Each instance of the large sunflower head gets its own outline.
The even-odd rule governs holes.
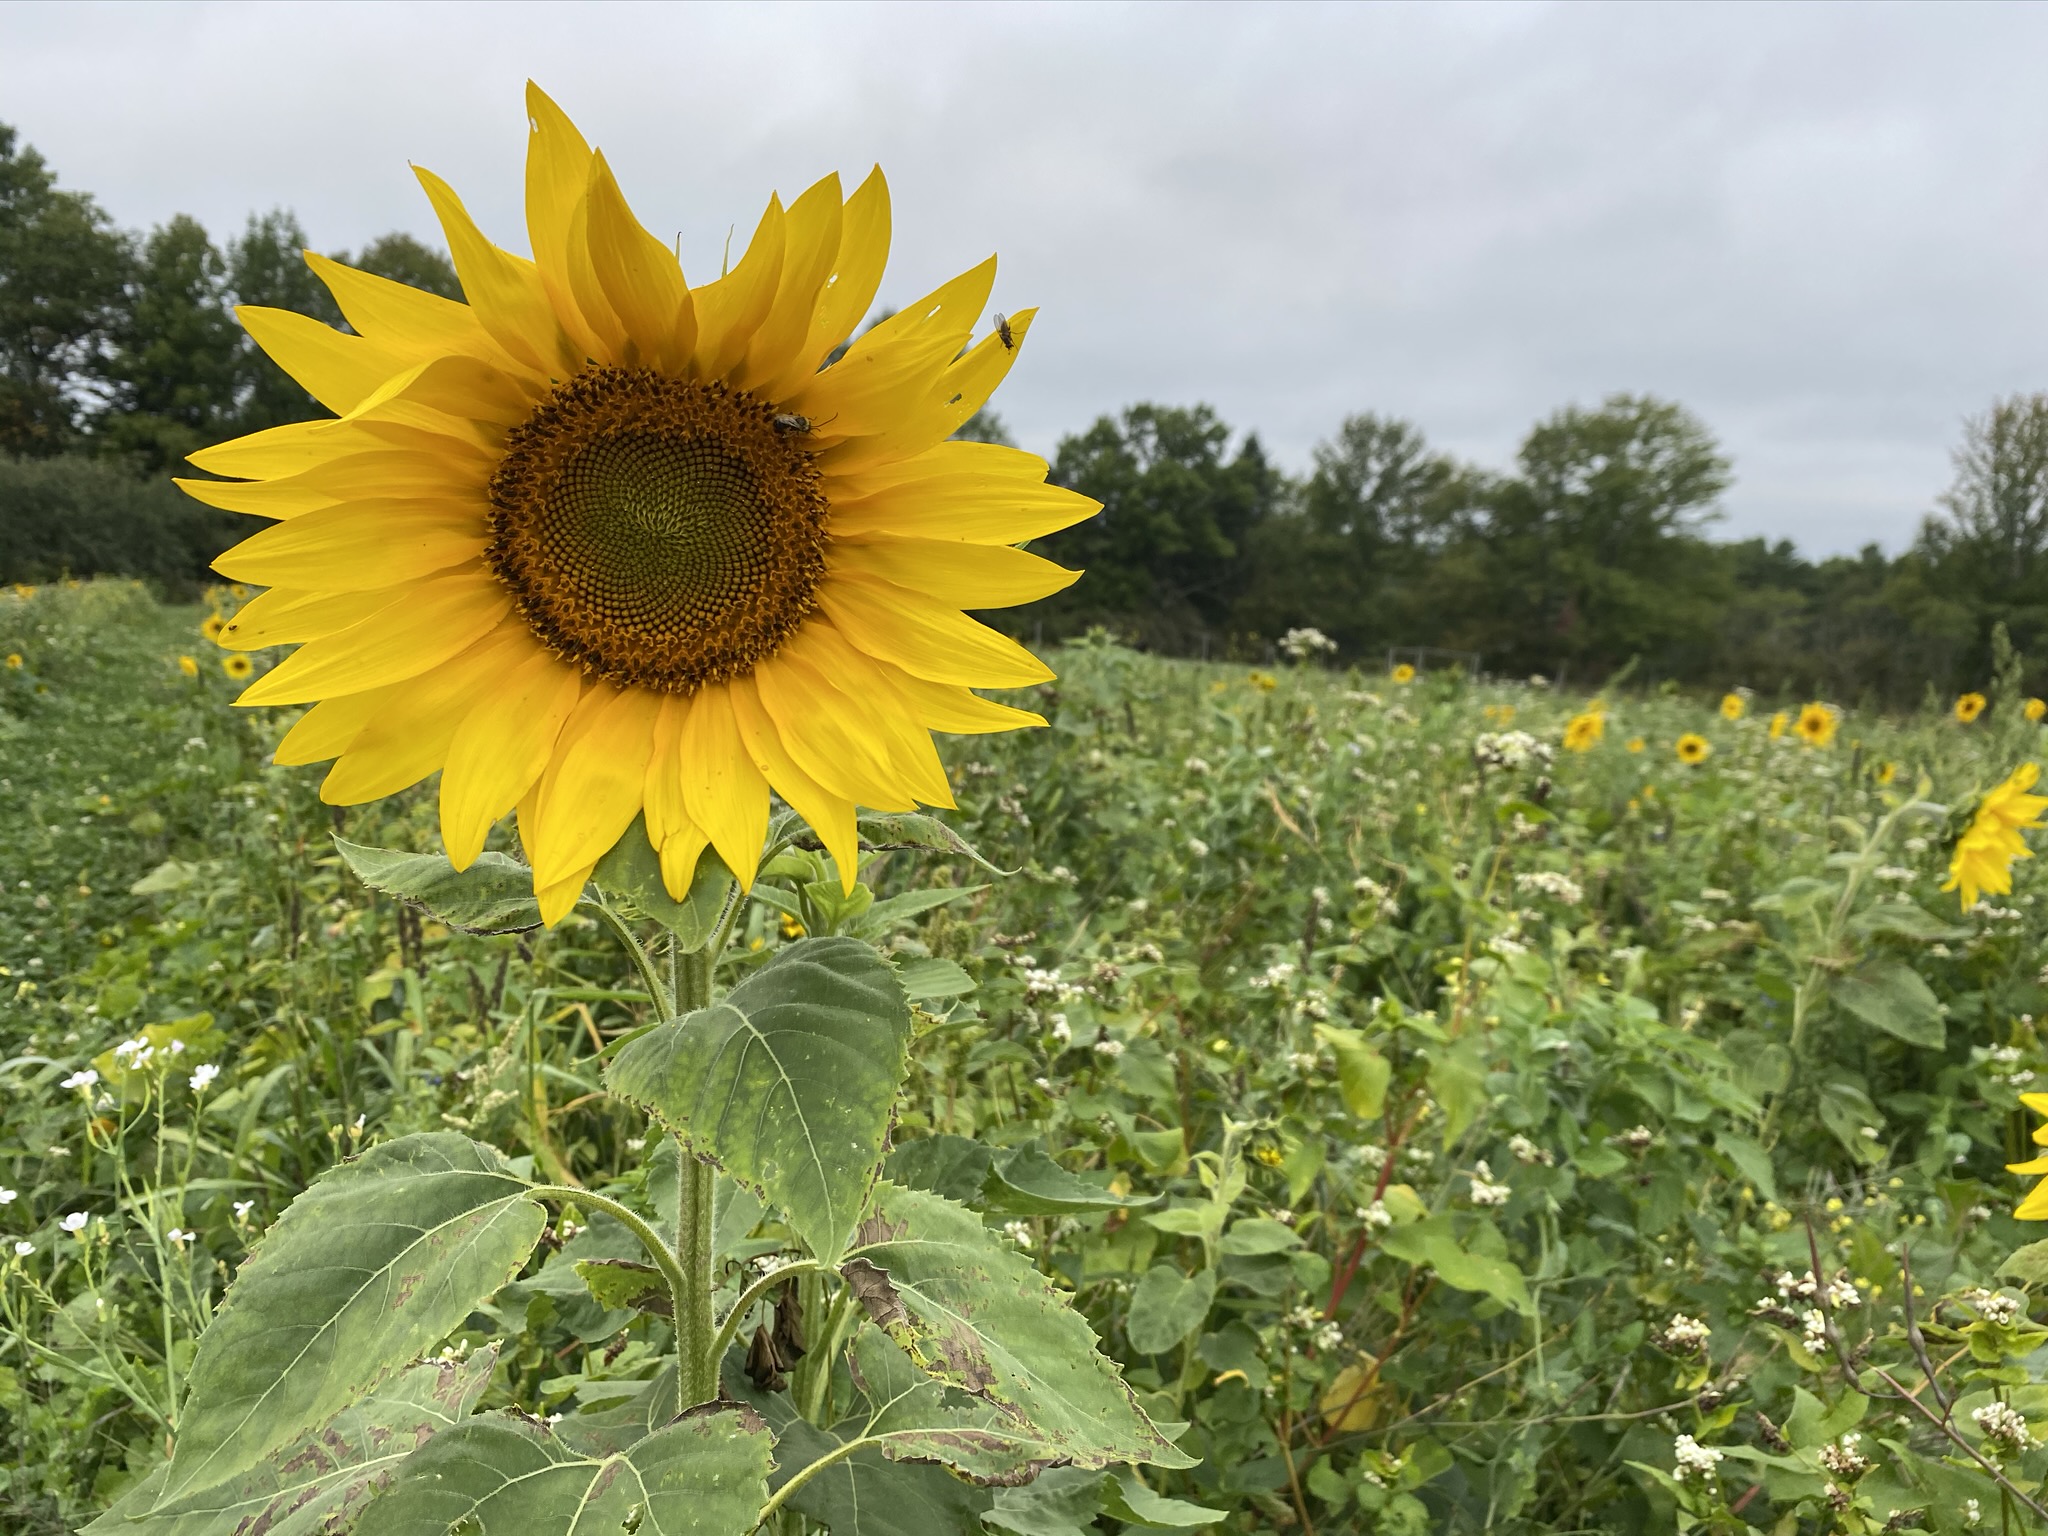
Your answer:
[[[246,307],[238,313],[256,341],[335,416],[260,433],[193,455],[217,480],[181,482],[206,503],[279,520],[219,559],[222,574],[264,588],[221,631],[226,647],[300,646],[241,696],[242,704],[312,704],[277,749],[283,764],[336,759],[321,792],[332,803],[362,803],[439,774],[442,836],[452,862],[467,868],[497,820],[515,808],[545,917],[556,921],[637,817],[678,897],[707,845],[745,882],[763,846],[772,791],[810,822],[850,885],[857,865],[855,805],[893,812],[952,802],[930,732],[989,732],[1044,722],[971,691],[1032,685],[1052,675],[1030,652],[962,612],[1030,602],[1071,584],[1075,574],[1016,547],[1092,515],[1098,504],[1045,482],[1046,462],[1014,448],[951,440],[1002,380],[1031,328],[1030,310],[975,333],[994,281],[992,258],[848,341],[876,297],[890,240],[889,192],[878,169],[848,197],[832,175],[787,205],[772,197],[745,252],[724,275],[692,287],[671,248],[637,222],[607,165],[551,100],[529,86],[528,259],[489,243],[446,183],[420,171],[469,302],[456,303],[308,254],[353,333],[286,311]]]

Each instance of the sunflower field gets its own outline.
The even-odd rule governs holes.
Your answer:
[[[1448,673],[1368,677],[1303,662],[1265,671],[1157,660],[1097,639],[1049,655],[1058,680],[1004,696],[1050,728],[952,740],[944,760],[958,811],[862,825],[864,869],[852,896],[800,839],[763,866],[713,981],[731,996],[802,946],[859,939],[894,971],[916,1012],[881,1168],[899,1208],[942,1210],[1017,1294],[1064,1298],[1163,1442],[1149,1459],[1034,1455],[1026,1472],[971,1476],[997,1435],[956,1425],[950,1448],[886,1443],[919,1373],[819,1267],[789,1264],[801,1219],[719,1173],[713,1234],[724,1400],[775,1429],[777,1470],[839,1454],[765,1516],[766,1529],[840,1533],[1822,1531],[2039,1529],[2048,1424],[2048,1251],[2019,1220],[2048,1003],[2040,909],[2024,852],[2026,774],[2044,747],[2011,657],[1978,700],[1888,719],[1814,702],[1618,690],[1598,699]],[[470,1525],[402,1505],[406,1462],[463,1419],[518,1424],[530,1444],[643,1473],[627,1446],[673,1415],[675,1321],[640,1281],[632,1223],[673,1226],[678,1154],[607,1078],[653,1022],[652,983],[597,908],[492,936],[380,891],[439,848],[432,785],[343,810],[270,756],[298,710],[233,708],[232,590],[204,610],[161,608],[138,587],[103,583],[0,594],[0,1230],[1,1527],[26,1533],[528,1529],[500,1500]],[[422,1137],[479,1146],[559,1195],[533,1252],[393,1375],[205,1501],[154,1510],[207,1326],[259,1240],[315,1256],[322,1234],[280,1220],[295,1199]],[[607,1529],[706,1530],[652,1496]]]

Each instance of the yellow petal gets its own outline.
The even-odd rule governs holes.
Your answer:
[[[236,316],[258,346],[317,401],[339,415],[346,414],[393,375],[405,370],[410,360],[362,336],[349,335],[313,318],[290,311],[251,305],[237,306]]]
[[[859,709],[813,670],[792,660],[785,651],[757,665],[752,675],[759,700],[774,727],[777,739],[797,768],[834,796],[882,811],[914,811],[917,801],[895,779],[884,760],[858,730]]]
[[[2036,1185],[2015,1210],[2014,1217],[2020,1220],[2037,1220],[2048,1219],[2048,1179]]]
[[[907,413],[923,408],[958,346],[956,338],[941,335],[910,341],[883,352],[850,353],[787,397],[789,411],[806,416],[814,423],[813,435],[822,445],[842,444],[846,438],[882,432],[899,423]],[[838,473],[859,466],[823,464],[828,473]]]
[[[2048,1174],[2048,1155],[2043,1155],[2022,1163],[2006,1164],[2007,1172],[2019,1174]]]
[[[420,583],[371,618],[327,637],[309,642],[246,690],[236,702],[245,706],[306,702],[323,697],[353,693],[420,676],[463,652],[498,625],[510,609],[510,596],[481,571],[465,571]]]
[[[596,860],[551,885],[537,889],[536,897],[540,915],[545,926],[551,929],[572,911],[594,872]]]
[[[858,573],[923,592],[963,610],[997,608],[1032,602],[1072,586],[1081,573],[1012,547],[930,539],[869,536],[834,539],[827,554],[828,569]]]
[[[469,357],[451,355],[438,358],[395,375],[350,411],[348,420],[389,422],[457,434],[464,424],[485,424],[502,430],[524,420],[539,397],[539,388],[528,379]]]
[[[542,377],[566,377],[579,361],[558,322],[535,264],[501,249],[483,236],[452,189],[430,171],[414,168],[439,218],[465,295],[485,331],[516,361],[532,368]]]
[[[363,620],[392,603],[400,594],[388,588],[340,593],[273,588],[249,600],[230,618],[216,639],[226,649],[249,651],[280,644],[296,644],[331,634]]]
[[[768,317],[753,337],[734,380],[736,387],[758,391],[786,371],[808,342],[822,289],[831,277],[841,242],[843,203],[838,175],[832,174],[812,186],[791,205],[786,215],[784,260],[776,294]]]
[[[692,704],[685,696],[664,695],[655,722],[652,748],[643,791],[645,821],[650,844],[659,852],[665,887],[673,898],[681,901],[686,895],[708,837],[691,819],[683,801],[680,742],[682,724]]]
[[[255,481],[176,479],[172,482],[199,501],[226,510],[282,520],[360,497],[433,497],[462,492],[484,500],[494,461],[480,457],[372,447],[282,479]]]
[[[710,845],[708,835],[692,824],[684,823],[674,829],[658,850],[664,887],[673,899],[681,901],[687,897],[704,850]]]
[[[886,662],[875,661],[907,703],[918,721],[930,730],[956,734],[978,734],[1047,725],[1040,715],[983,698],[967,689],[955,685],[936,683],[914,676]]]
[[[566,239],[565,268],[572,298],[592,339],[591,359],[607,365],[623,364],[627,348],[627,330],[605,295],[591,255],[589,221],[589,199],[587,191],[571,211]]]
[[[678,744],[682,798],[690,820],[703,829],[728,869],[739,879],[742,889],[750,891],[766,837],[768,822],[768,785],[741,742],[726,686],[712,685],[699,690],[681,724]]]
[[[754,335],[769,314],[778,287],[784,259],[785,217],[779,198],[772,198],[740,263],[724,276],[693,291],[696,332],[692,371],[703,379],[721,379],[741,360]]]
[[[551,761],[538,786],[536,812],[528,847],[538,887],[552,884],[581,868],[592,867],[615,845],[641,810],[643,787],[661,695],[638,689],[619,690],[602,684],[587,691],[564,726]]]
[[[891,236],[891,212],[887,184],[878,166],[843,207],[839,248],[831,274],[819,295],[806,342],[781,375],[761,387],[767,398],[786,398],[804,385],[839,344],[847,340],[872,306],[884,272]]]
[[[450,352],[475,357],[500,367],[516,367],[511,357],[490,338],[468,305],[346,265],[310,251],[305,258],[329,290],[351,328],[412,365]]]
[[[363,447],[365,439],[343,423],[322,420],[285,424],[202,449],[186,456],[189,463],[205,472],[234,478],[263,479],[298,474]]]
[[[264,529],[217,557],[213,569],[232,580],[302,589],[357,590],[389,587],[476,559],[489,544],[483,506],[451,501],[375,499],[320,509]]]
[[[1019,491],[1045,482],[1050,466],[1040,455],[1005,445],[951,440],[934,446],[921,455],[858,471],[828,473],[827,482],[833,499],[854,502],[889,491],[918,489],[932,482],[944,482],[948,488],[964,490]]]
[[[647,366],[669,371],[680,371],[691,353],[676,350],[681,310],[694,305],[673,251],[636,220],[601,153],[593,158],[588,199],[589,256],[607,301],[623,328],[627,344],[622,361],[628,366]]]
[[[1099,512],[1101,503],[1060,486],[969,474],[940,476],[885,490],[860,500],[833,499],[830,528],[835,539],[880,534],[994,545],[1023,543],[1071,526]],[[828,479],[828,495],[838,488]]]
[[[896,418],[883,429],[827,449],[820,462],[829,468],[847,471],[919,454],[946,440],[988,401],[1018,356],[1036,311],[1023,311],[1010,319],[1010,343],[992,334],[942,371],[921,399],[903,402]]]
[[[2022,1093],[2019,1098],[2021,1104],[2039,1114],[2048,1116],[2048,1092],[2037,1092],[2035,1093]]]
[[[781,656],[808,667],[831,684],[845,700],[852,720],[886,765],[891,781],[908,789],[920,802],[950,808],[954,805],[950,784],[928,732],[916,721],[909,703],[897,693],[881,666],[848,642],[829,622],[813,618],[785,643]]]
[[[823,787],[792,760],[774,723],[762,703],[753,676],[736,679],[729,685],[729,696],[742,743],[773,790],[808,823],[832,856],[841,876],[843,889],[850,893],[859,871],[857,816],[854,802]]]
[[[526,216],[535,264],[554,313],[576,349],[590,357],[608,357],[609,350],[586,318],[570,275],[570,228],[582,218],[580,208],[588,183],[591,152],[587,142],[565,113],[531,81],[526,96],[530,129],[526,176]]]
[[[319,794],[325,803],[341,805],[362,804],[400,792],[440,770],[463,713],[462,705],[487,686],[501,669],[520,637],[502,629],[428,672],[399,686],[384,689],[378,708],[323,781]]]
[[[384,699],[384,690],[371,691],[322,701],[306,711],[279,742],[271,761],[285,767],[329,760],[339,756],[371,720]]]
[[[975,687],[1021,687],[1051,680],[1054,674],[1017,642],[920,593],[848,572],[821,583],[816,596],[820,606],[840,631],[864,652],[932,681]]]
[[[523,798],[545,769],[565,723],[582,692],[578,673],[529,640],[524,655],[510,655],[501,675],[487,681],[474,705],[462,717],[449,746],[441,782],[439,808],[444,849],[457,869],[466,869],[481,852],[491,827]]]
[[[956,355],[987,305],[997,269],[997,259],[992,256],[874,326],[850,347],[844,361],[861,355],[886,353],[908,343],[920,346],[933,339],[949,340]]]

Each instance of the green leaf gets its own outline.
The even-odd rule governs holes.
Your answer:
[[[913,1002],[961,995],[974,991],[978,985],[961,966],[951,960],[940,958],[929,958],[903,962],[898,969],[907,998]]]
[[[1220,1253],[1233,1256],[1259,1256],[1284,1252],[1300,1247],[1302,1239],[1291,1227],[1270,1218],[1254,1217],[1237,1220],[1223,1237],[1219,1246]]]
[[[1446,1049],[1432,1052],[1427,1079],[1432,1094],[1444,1110],[1443,1142],[1448,1147],[1456,1142],[1487,1102],[1484,1081],[1485,1065],[1468,1039]]]
[[[1318,1024],[1316,1034],[1331,1046],[1337,1062],[1340,1091],[1348,1110],[1359,1119],[1373,1119],[1381,1114],[1391,1075],[1391,1065],[1383,1055],[1367,1043],[1358,1031]]]
[[[1114,1518],[1147,1528],[1162,1529],[1185,1529],[1217,1523],[1227,1518],[1227,1511],[1213,1509],[1159,1494],[1148,1487],[1128,1468],[1118,1468],[1107,1477],[1101,1491],[1102,1511]]]
[[[1834,1080],[1821,1085],[1818,1108],[1822,1122],[1848,1151],[1860,1161],[1874,1165],[1884,1158],[1881,1136],[1883,1118],[1865,1092],[1855,1084],[1844,1080]],[[1880,1136],[1864,1136],[1865,1128],[1880,1132]]]
[[[963,1137],[943,1133],[910,1140],[893,1149],[885,1165],[886,1176],[899,1185],[926,1190],[966,1205],[978,1201],[994,1159],[994,1151],[985,1144]]]
[[[1193,1464],[1156,1431],[1111,1362],[1101,1355],[1087,1323],[1028,1260],[993,1237],[972,1213],[934,1195],[881,1183],[842,1272],[873,1320],[928,1373],[999,1408],[1023,1435],[1028,1428],[1077,1465],[1099,1467],[1119,1461],[1148,1461],[1175,1467]]]
[[[2025,1245],[2007,1256],[2000,1264],[1996,1272],[1998,1276],[2012,1278],[2031,1289],[2048,1281],[2048,1240]]]
[[[1779,1198],[1775,1178],[1775,1171],[1768,1154],[1755,1139],[1727,1130],[1716,1132],[1715,1145],[1735,1166],[1740,1175],[1768,1199],[1774,1201]]]
[[[967,887],[928,887],[910,891],[875,902],[858,916],[856,925],[862,936],[879,939],[907,926],[912,918],[987,889],[986,885]]]
[[[542,926],[529,867],[502,853],[483,853],[465,870],[458,873],[443,854],[415,854],[361,845],[337,837],[332,840],[343,859],[366,886],[425,910],[452,929],[474,934],[501,934],[530,930]]]
[[[714,851],[707,848],[700,856],[689,891],[680,903],[670,896],[662,879],[659,857],[648,840],[643,816],[638,818],[592,871],[595,884],[635,915],[646,917],[672,932],[683,950],[701,949],[717,928],[728,902],[736,896],[736,883]]]
[[[865,943],[845,936],[797,941],[710,1008],[659,1025],[622,1047],[605,1071],[610,1091],[657,1114],[684,1144],[781,1209],[810,1252],[828,1263],[839,1257],[882,1160],[890,1111],[905,1068],[912,1016],[893,968]]]
[[[1158,1202],[1158,1195],[1118,1196],[1105,1186],[1089,1182],[1060,1166],[1036,1144],[1016,1148],[996,1161],[987,1178],[984,1192],[988,1210],[1021,1215],[1062,1215],[1146,1206]]]
[[[1879,962],[1836,980],[1831,990],[1834,1001],[1854,1016],[1909,1043],[1924,1048],[1942,1048],[1946,1042],[1945,1025],[1937,998],[1924,980],[1908,966],[1893,962]]]
[[[772,1442],[767,1426],[751,1410],[702,1408],[610,1456],[584,1455],[542,1426],[515,1416],[472,1421],[435,1437],[402,1464],[390,1488],[366,1513],[361,1529],[376,1536],[446,1536],[452,1526],[474,1536],[614,1536],[630,1530],[641,1536],[747,1536],[766,1497]]]
[[[362,1504],[372,1497],[398,1465],[431,1435],[466,1420],[491,1376],[498,1355],[494,1346],[461,1361],[430,1361],[414,1365],[360,1399],[318,1429],[279,1448],[249,1469],[197,1497],[178,1513],[150,1514],[167,1469],[156,1469],[87,1528],[91,1536],[111,1536],[124,1531],[137,1536],[216,1536],[223,1532],[262,1532],[264,1536],[316,1536],[351,1525]]]
[[[1100,1473],[1078,1468],[1056,1468],[1044,1474],[1029,1485],[1001,1490],[994,1508],[982,1518],[985,1524],[1018,1536],[1095,1536],[1095,1517],[1102,1508],[1103,1478]]]
[[[292,1203],[243,1266],[198,1346],[177,1443],[158,1508],[171,1509],[247,1470],[265,1455],[329,1418],[461,1324],[476,1304],[510,1280],[531,1253],[546,1214],[497,1152],[452,1132],[402,1137],[326,1172]]]
[[[858,816],[858,831],[863,846],[876,851],[905,850],[911,849],[940,852],[964,857],[979,866],[999,875],[1008,873],[989,862],[948,825],[934,817],[920,813],[884,814],[871,813]]]
[[[1219,1283],[1215,1271],[1207,1269],[1190,1278],[1171,1265],[1154,1265],[1139,1282],[1133,1294],[1125,1324],[1125,1333],[1133,1350],[1146,1355],[1163,1354],[1179,1345],[1205,1322]]]
[[[1534,1316],[1535,1307],[1522,1273],[1507,1259],[1475,1251],[1461,1244],[1449,1216],[1439,1214],[1409,1225],[1390,1227],[1380,1238],[1381,1249],[1412,1264],[1432,1267],[1446,1284],[1462,1290],[1490,1295],[1524,1316]]]
[[[1972,937],[1973,930],[1952,925],[1912,903],[1886,901],[1870,907],[1850,920],[1848,928],[1860,938],[1888,934],[1923,942],[1958,941]]]
[[[667,1315],[673,1306],[667,1281],[659,1269],[643,1262],[621,1259],[575,1260],[574,1269],[598,1304],[609,1310],[639,1308]]]

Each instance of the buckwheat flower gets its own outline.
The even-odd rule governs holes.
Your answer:
[[[1716,1476],[1718,1465],[1724,1458],[1724,1453],[1716,1449],[1700,1446],[1691,1434],[1678,1434],[1674,1441],[1674,1453],[1677,1464],[1673,1476],[1676,1481],[1685,1482],[1696,1476],[1703,1482],[1712,1482]]]
[[[1972,1411],[1971,1418],[1988,1441],[2002,1449],[2017,1455],[2031,1449],[2036,1443],[2023,1414],[2007,1404],[1994,1401]]]
[[[1198,860],[1206,858],[1210,852],[1210,846],[1200,838],[1190,837],[1186,843],[1186,848],[1190,855]]]
[[[1818,1353],[1828,1346],[1828,1326],[1826,1316],[1820,1309],[1807,1309],[1801,1317],[1804,1347],[1811,1353]]]
[[[1393,1225],[1393,1217],[1381,1199],[1376,1199],[1368,1206],[1360,1208],[1354,1213],[1366,1228],[1374,1230],[1383,1230]]]
[[[1021,1248],[1030,1249],[1033,1245],[1033,1234],[1030,1222],[1019,1219],[1006,1222],[1003,1228],[1004,1233]]]
[[[1470,1176],[1470,1199],[1474,1205],[1492,1207],[1506,1204],[1512,1193],[1511,1187],[1495,1182],[1488,1162],[1481,1160],[1474,1163],[1475,1171]]]
[[[199,1065],[188,1078],[190,1088],[196,1093],[205,1091],[217,1078],[220,1070],[217,1064],[209,1062]]]
[[[1126,1047],[1122,1041],[1106,1037],[1095,1042],[1093,1046],[1094,1053],[1105,1058],[1114,1059],[1125,1053]]]
[[[86,1226],[91,1218],[84,1212],[73,1212],[65,1215],[60,1221],[59,1225],[65,1232],[75,1234],[81,1232]]]

